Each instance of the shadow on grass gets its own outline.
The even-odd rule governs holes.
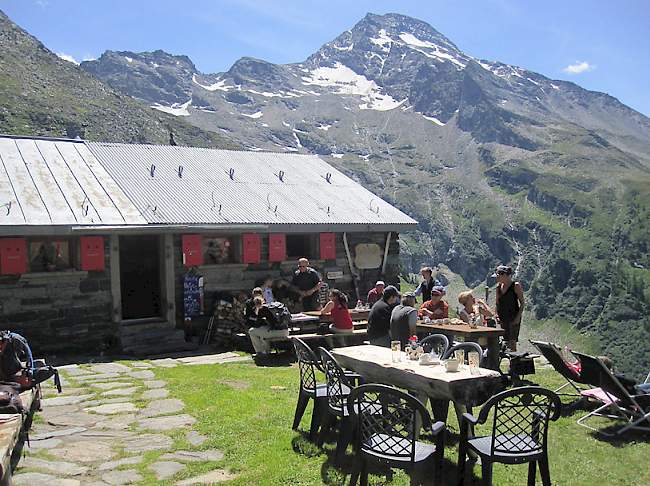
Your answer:
[[[289,367],[296,362],[296,358],[294,354],[290,352],[287,351],[283,352],[273,353],[265,355],[255,355],[253,359],[255,363],[258,367]]]

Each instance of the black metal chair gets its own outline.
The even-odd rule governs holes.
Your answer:
[[[454,356],[456,350],[464,350],[466,353],[466,359],[467,357],[467,353],[474,351],[479,354],[479,366],[483,366],[484,356],[484,351],[482,347],[478,343],[472,342],[463,342],[455,345],[448,349],[442,359],[446,359]]]
[[[361,485],[368,485],[368,466],[370,461],[389,466],[409,470],[411,475],[411,485],[419,485],[425,476],[433,471],[434,482],[438,483],[441,479],[444,453],[444,438],[445,422],[433,423],[425,407],[417,398],[396,388],[384,385],[370,384],[360,386],[351,391],[347,401],[348,415],[356,417],[358,436],[355,459],[349,486],[354,486],[361,474]],[[435,445],[417,441],[420,425],[424,430],[429,431],[436,437]]]
[[[433,351],[442,358],[449,348],[450,345],[449,340],[446,335],[440,334],[431,334],[423,339],[420,343],[423,348],[424,352],[429,353]]]
[[[541,387],[531,386],[507,390],[494,396],[484,404],[477,419],[468,413],[464,414],[461,421],[461,436],[459,446],[458,473],[457,484],[462,485],[465,479],[467,454],[473,450],[481,459],[484,485],[492,485],[492,468],[494,462],[509,464],[529,463],[528,486],[535,485],[536,464],[539,464],[540,472],[544,486],[551,486],[547,450],[547,436],[549,420],[556,421],[561,412],[561,401],[554,392]],[[470,426],[487,422],[492,409],[493,413],[492,434],[487,436],[470,437]]]
[[[293,430],[297,430],[310,399],[314,400],[312,416],[309,435],[309,440],[314,440],[322,420],[323,414],[327,405],[327,391],[326,384],[318,384],[316,377],[317,372],[323,372],[318,358],[311,348],[301,339],[294,336],[292,340],[298,361],[300,376],[300,387],[298,401],[295,413],[293,425]]]
[[[340,420],[335,460],[335,465],[340,465],[344,457],[347,447],[351,441],[355,426],[355,422],[350,415],[346,406],[347,398],[354,386],[349,380],[362,379],[359,375],[345,373],[334,357],[324,348],[320,346],[319,351],[322,365],[326,378],[327,399],[317,443],[319,447],[323,446],[327,434],[338,416]]]

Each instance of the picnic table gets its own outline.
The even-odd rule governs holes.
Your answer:
[[[484,339],[487,341],[488,356],[490,361],[491,367],[495,370],[499,368],[499,336],[504,335],[506,330],[499,328],[480,326],[472,329],[469,324],[464,323],[460,324],[457,322],[450,324],[426,323],[420,319],[417,324],[417,329],[428,334],[443,334],[452,340],[453,336],[461,336],[467,341],[472,341],[484,345],[480,341]]]
[[[422,365],[416,360],[407,360],[406,353],[401,351],[401,362],[393,362],[391,348],[369,345],[358,345],[334,349],[330,352],[344,368],[350,369],[363,376],[366,382],[390,385],[416,392],[420,396],[426,397],[438,403],[452,401],[456,404],[470,407],[482,404],[495,394],[505,389],[505,382],[499,372],[479,367],[479,374],[471,375],[468,366],[456,372],[447,372],[443,365]]]
[[[348,309],[350,316],[353,321],[360,321],[367,320],[369,315],[370,311],[369,309]],[[307,311],[302,313],[309,316],[319,317],[318,318],[320,322],[331,322],[334,320],[330,314],[321,314],[320,311]]]

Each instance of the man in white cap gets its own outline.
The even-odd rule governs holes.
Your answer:
[[[371,306],[380,299],[382,298],[384,292],[385,286],[385,281],[380,280],[376,282],[375,287],[368,292],[367,297],[367,303]]]

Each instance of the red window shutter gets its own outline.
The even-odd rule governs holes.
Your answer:
[[[202,241],[201,235],[183,235],[182,238],[183,266],[198,266],[203,264]]]
[[[286,260],[286,236],[282,233],[277,234],[269,234],[269,262],[281,262]]]
[[[258,263],[261,261],[260,252],[260,234],[245,234],[242,236],[243,242],[243,263]]]
[[[0,266],[2,275],[23,274],[27,272],[26,242],[25,238],[2,238],[0,241]]]
[[[335,238],[335,233],[320,233],[320,259],[336,259]]]
[[[81,264],[82,270],[101,270],[105,269],[104,246],[104,238],[101,236],[88,236],[86,237],[81,237],[80,241],[81,253]]]

